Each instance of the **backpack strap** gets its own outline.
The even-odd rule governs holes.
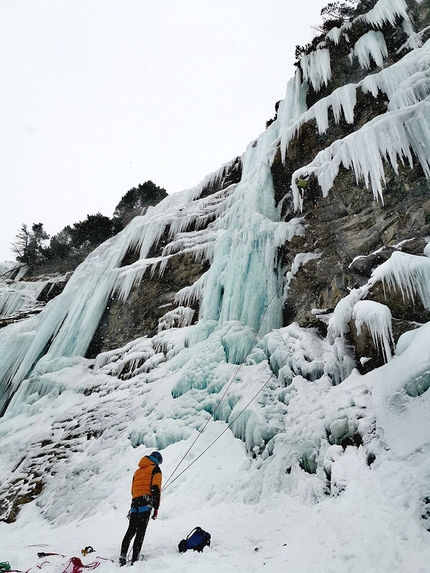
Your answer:
[[[189,539],[193,534],[201,529],[200,527],[195,527],[188,535],[186,538],[187,539]]]
[[[161,470],[157,464],[154,464],[151,475],[150,489],[152,497],[153,502],[152,504],[155,509],[158,509],[160,502],[160,488],[157,486],[153,486],[153,480],[155,475],[159,473],[161,474]]]

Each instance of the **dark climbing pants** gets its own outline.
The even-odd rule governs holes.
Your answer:
[[[122,542],[121,549],[121,556],[126,556],[128,551],[129,546],[134,536],[135,537],[133,545],[132,562],[137,561],[139,557],[139,555],[143,542],[150,516],[150,511],[146,511],[139,513],[130,513],[129,525]]]

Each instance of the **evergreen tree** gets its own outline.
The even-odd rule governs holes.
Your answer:
[[[149,180],[144,183],[130,189],[121,199],[114,211],[114,220],[119,221],[121,228],[125,227],[128,222],[135,216],[140,215],[143,209],[149,206],[154,206],[167,196],[166,190],[155,185],[152,181]]]
[[[21,228],[17,235],[15,240],[12,244],[12,250],[16,255],[16,261],[33,266],[45,260],[46,256],[43,244],[50,237],[43,228],[43,223],[32,224],[32,230],[30,232],[26,224],[22,224]]]
[[[79,248],[83,246],[88,247],[93,247],[97,246],[109,238],[113,235],[112,220],[100,213],[93,215],[87,215],[86,219],[77,223],[74,223],[72,227],[66,228],[71,238],[71,246],[75,248]]]
[[[350,20],[353,16],[356,10],[357,1],[353,0],[348,0],[341,2],[331,2],[325,7],[321,10],[321,16],[323,17],[324,25],[328,22],[336,22],[338,26]],[[335,27],[332,24],[331,27]]]
[[[71,252],[72,248],[71,239],[71,230],[70,226],[66,226],[65,228],[51,238],[49,246],[47,250],[47,258],[51,259],[55,259],[62,260],[67,258]]]
[[[49,237],[45,231],[42,223],[33,224],[30,231],[26,224],[22,225],[12,245],[12,251],[16,254],[16,261],[34,266],[48,260],[57,261],[66,259],[71,255],[80,254],[85,255],[103,242],[122,230],[133,217],[141,214],[143,209],[156,204],[167,196],[167,192],[149,180],[131,189],[122,197],[116,208],[112,219],[103,215],[99,212],[94,215],[87,215],[87,219],[75,223],[71,226],[67,226],[51,238],[49,246],[43,246]]]

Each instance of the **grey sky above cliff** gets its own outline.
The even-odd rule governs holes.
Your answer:
[[[42,222],[50,235],[98,211],[110,217],[122,195],[130,188],[150,179],[171,193],[195,186],[205,176],[244,151],[248,143],[264,130],[266,120],[274,116],[274,103],[284,97],[287,81],[294,74],[294,45],[310,42],[313,33],[311,26],[320,23],[320,9],[328,3],[324,0],[309,0],[298,3],[287,0],[40,0],[2,0],[0,4],[0,70],[2,81],[0,96],[1,149],[0,178],[2,205],[0,213],[0,260],[14,260],[10,245],[21,225]]]

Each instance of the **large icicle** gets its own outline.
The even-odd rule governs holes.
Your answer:
[[[391,352],[390,343],[393,339],[392,334],[391,312],[387,306],[374,301],[360,300],[354,306],[352,316],[354,320],[358,335],[360,335],[362,326],[366,326],[372,338],[375,348],[380,349],[382,352],[386,361],[391,360]]]
[[[271,127],[276,125],[279,130],[281,152],[283,161],[285,161],[286,151],[291,140],[296,136],[303,124],[312,120],[316,121],[319,133],[324,133],[328,128],[328,118],[329,110],[332,110],[336,123],[338,123],[342,115],[348,123],[353,123],[358,90],[361,89],[365,93],[370,93],[376,98],[381,90],[389,98],[388,111],[398,110],[420,102],[430,94],[430,39],[422,47],[408,54],[398,62],[379,72],[368,76],[358,83],[345,85],[332,92],[329,96],[322,98],[307,111],[304,101],[298,109],[295,122],[290,117],[287,122],[281,115]],[[287,95],[292,106],[295,101],[303,101],[307,93],[297,85],[300,81],[300,73],[297,72]]]
[[[326,48],[322,48],[314,51],[309,54],[302,57],[300,61],[300,65],[303,71],[303,78],[305,82],[309,82],[317,93],[324,86],[326,86],[330,80],[332,75],[330,57],[330,51]]]
[[[391,313],[388,307],[375,301],[365,300],[375,283],[381,282],[389,288],[399,288],[404,298],[408,297],[413,301],[417,295],[425,308],[430,311],[430,259],[426,256],[411,255],[400,251],[395,251],[390,258],[374,270],[370,279],[363,287],[354,289],[338,303],[329,321],[328,338],[333,342],[339,337],[343,337],[349,330],[349,322],[354,319],[359,335],[362,324],[366,324],[376,346],[381,348],[387,361],[391,358],[390,344],[393,340],[391,326]]]
[[[400,17],[406,20],[410,20],[407,11],[407,5],[405,0],[378,0],[374,7],[364,15],[359,17],[359,18],[372,25],[380,28],[387,22],[393,26],[396,24],[396,18]]]
[[[232,195],[230,207],[217,223],[221,232],[213,248],[213,261],[206,280],[201,307],[200,318],[204,320],[216,320],[222,322],[239,320],[264,334],[281,324],[281,314],[282,308],[280,286],[280,274],[276,259],[276,243],[278,214],[274,202],[274,194],[271,174],[268,164],[260,164],[256,173],[254,155],[260,152],[260,142],[255,148],[249,147],[244,157],[244,176]]]
[[[389,161],[393,169],[397,172],[399,160],[413,166],[414,162],[412,152],[414,153],[422,167],[426,176],[430,177],[430,98],[426,98],[424,101],[408,108],[389,112],[374,119],[359,130],[340,140],[335,141],[332,145],[317,154],[313,162],[295,172],[292,179],[292,187],[296,209],[301,207],[301,199],[299,191],[295,183],[299,177],[312,172],[316,174],[325,197],[332,186],[341,166],[354,170],[357,182],[363,180],[367,188],[372,189],[375,199],[383,199],[383,186],[385,182],[384,161]]]
[[[149,209],[144,217],[137,217],[119,234],[101,245],[76,269],[62,293],[48,304],[39,315],[18,324],[9,326],[0,330],[0,412],[22,380],[33,370],[57,357],[84,356],[105,309],[107,301],[117,284],[117,274],[121,272],[120,264],[129,249],[133,248],[140,252],[141,258],[146,258],[152,245],[157,242],[170,221],[166,216],[166,210],[174,218],[179,209],[184,208],[201,191],[200,187],[197,193],[195,189],[170,196],[157,206]],[[10,336],[13,336],[14,344],[10,344]]]
[[[380,31],[374,31],[372,30],[361,36],[354,46],[354,54],[358,59],[359,63],[362,68],[368,70],[371,66],[370,56],[373,59],[377,66],[382,67],[384,62],[384,58],[388,56],[388,51],[384,36]]]
[[[390,288],[396,287],[400,289],[404,297],[410,297],[413,301],[417,294],[426,310],[430,310],[430,258],[423,256],[417,256],[395,251],[392,255],[389,260],[382,264],[373,272],[372,276],[374,280],[380,280]]]

